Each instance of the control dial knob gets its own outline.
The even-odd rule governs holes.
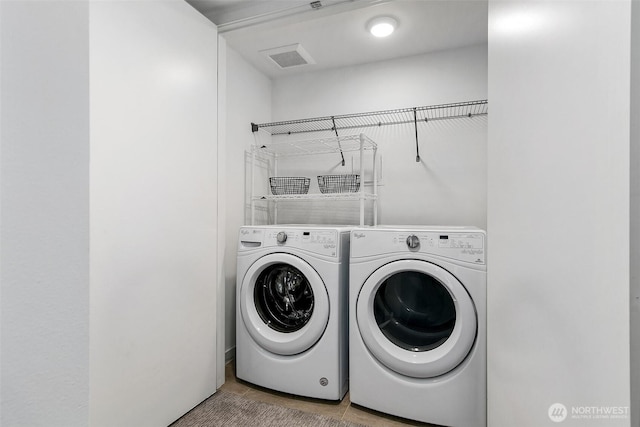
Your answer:
[[[409,235],[406,240],[406,242],[407,246],[411,249],[416,249],[420,246],[420,242],[419,238],[415,235]]]
[[[283,231],[282,231],[278,233],[276,237],[278,243],[282,244],[286,242],[287,238],[287,234]]]

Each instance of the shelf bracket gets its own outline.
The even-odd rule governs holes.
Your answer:
[[[344,156],[340,142],[340,141],[334,116],[331,117],[333,127],[337,140],[338,146],[340,151],[341,159],[341,165],[344,166],[345,166],[345,161]]]
[[[416,148],[416,162],[420,162],[419,147],[418,133],[417,118],[417,108],[413,107],[414,119],[415,134]]]

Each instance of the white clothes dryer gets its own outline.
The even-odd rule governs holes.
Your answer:
[[[447,426],[464,427],[486,427],[486,233],[480,229],[459,227],[419,228],[379,228],[355,228],[351,234],[350,277],[350,356],[350,402],[379,411],[414,420]]]
[[[237,266],[236,357],[236,374],[238,378],[263,387],[302,396],[331,400],[342,400],[348,388],[348,271],[350,228],[319,226],[299,226],[277,225],[271,226],[241,227],[239,235]]]

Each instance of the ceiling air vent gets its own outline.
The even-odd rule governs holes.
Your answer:
[[[311,64],[315,64],[315,62],[304,48],[299,44],[294,44],[275,48],[259,51],[265,55],[282,69]]]

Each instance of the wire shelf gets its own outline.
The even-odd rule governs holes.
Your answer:
[[[361,142],[364,150],[373,150],[377,148],[376,143],[365,135],[349,135],[349,136],[325,138],[308,140],[279,142],[267,145],[253,146],[253,149],[260,153],[274,155],[279,157],[290,156],[299,156],[315,154],[324,154],[344,152],[351,152],[360,150]]]
[[[250,194],[251,224],[255,224],[255,213],[258,202],[273,202],[274,222],[277,222],[277,212],[278,202],[309,201],[358,201],[360,206],[359,223],[363,227],[365,216],[365,201],[372,201],[373,225],[377,225],[377,185],[376,162],[377,144],[364,134],[315,139],[304,141],[287,141],[264,145],[256,144],[252,146],[251,177]],[[326,187],[332,191],[346,191],[323,194],[320,179],[323,175],[319,176],[319,188],[322,193],[302,194],[255,194],[255,175],[254,171],[258,158],[272,156],[273,170],[277,172],[277,164],[281,156],[298,156],[337,153],[341,154],[345,151],[359,151],[360,159],[360,174],[350,174],[359,178],[364,176],[364,161],[363,157],[365,150],[371,150],[371,155],[373,180],[371,192],[365,191],[363,185],[353,186],[340,186]],[[279,177],[270,177],[275,180]],[[342,157],[344,166],[344,155]]]
[[[488,114],[488,100],[473,101],[417,107],[342,115],[331,116],[303,119],[257,124],[252,123],[252,131],[264,130],[272,135],[281,135],[328,131],[333,131],[392,125],[469,117]]]
[[[318,193],[310,194],[298,194],[276,195],[266,195],[254,196],[251,200],[258,201],[300,201],[323,200],[358,200],[362,199],[367,200],[376,200],[378,195],[364,192],[358,192],[356,193],[339,193],[317,194]]]

